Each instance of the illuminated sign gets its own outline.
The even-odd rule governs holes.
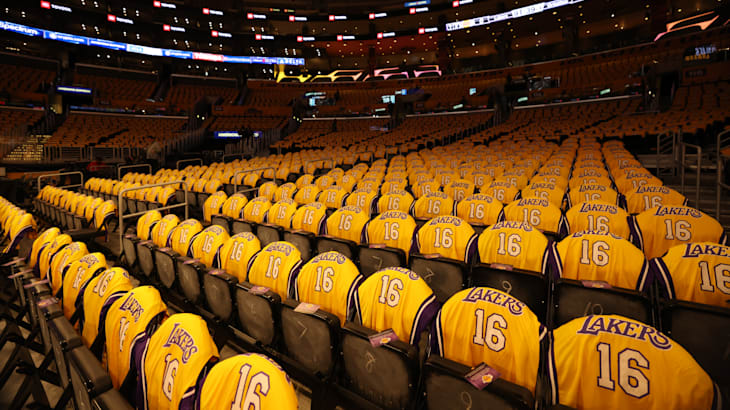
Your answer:
[[[475,27],[526,16],[540,13],[548,10],[583,2],[585,0],[552,0],[545,2],[537,3],[494,15],[487,15],[466,20],[448,23],[446,25],[446,31],[452,31]]]
[[[334,21],[347,20],[347,16],[341,15],[329,15],[328,20],[330,21]]]
[[[251,20],[255,19],[259,19],[264,20],[267,18],[266,15],[262,14],[251,13],[247,13],[247,19]]]
[[[215,131],[214,133],[214,137],[218,139],[237,139],[242,138],[242,135],[240,134],[236,131]]]
[[[339,41],[354,40],[356,36],[352,35],[342,35],[338,34],[336,37],[338,42]]]
[[[425,27],[427,28],[420,27],[418,30],[418,34],[424,34],[429,33],[436,32],[438,31],[438,27]]]
[[[414,14],[418,13],[425,12],[429,11],[428,7],[420,7],[418,8],[410,8],[409,10],[409,14]]]
[[[274,36],[272,35],[255,34],[255,39],[258,40],[274,40]]]
[[[457,8],[455,7],[459,7],[459,6],[473,3],[473,0],[454,0],[452,3],[452,7]]]
[[[407,8],[429,5],[432,2],[429,0],[420,0],[416,1],[412,1],[404,3],[404,7]]]
[[[395,32],[380,32],[375,36],[379,39],[381,39],[395,36]]]
[[[369,19],[375,19],[380,18],[387,17],[387,13],[383,12],[379,13],[369,13]]]
[[[186,32],[186,29],[183,27],[174,26],[166,24],[163,24],[163,31],[182,32]]]
[[[303,16],[299,16],[289,15],[288,19],[289,19],[290,22],[294,22],[307,21],[307,17]]]
[[[703,31],[715,22],[719,18],[719,14],[713,11],[672,22],[666,24],[666,31],[658,34],[654,40],[655,42],[667,34],[674,32],[685,30],[696,27]]]
[[[92,94],[92,90],[88,88],[78,87],[61,86],[57,86],[55,90],[62,93],[81,94],[86,95],[90,95]]]
[[[296,65],[304,65],[306,61],[302,58],[278,57],[252,56],[235,56],[168,49],[118,42],[46,30],[0,20],[0,30],[8,31],[20,34],[73,44],[91,46],[145,55],[209,61],[239,64]]]
[[[134,24],[133,20],[126,18],[117,16],[110,14],[107,15],[107,20],[110,22],[116,22],[128,24]]]
[[[297,42],[306,42],[315,41],[315,37],[313,36],[297,36],[296,38]]]
[[[224,15],[223,11],[212,9],[207,8],[203,8],[201,12],[205,15],[215,15],[222,16]]]
[[[157,8],[165,8],[176,9],[176,5],[172,3],[169,3],[155,0],[154,2],[153,0],[153,6]]]
[[[41,0],[40,3],[40,7],[46,9],[51,9],[66,12],[72,12],[71,8],[66,6],[55,4],[45,0]]]
[[[232,34],[227,32],[223,32],[215,30],[212,30],[211,32],[211,36],[214,37],[231,38],[232,36]]]

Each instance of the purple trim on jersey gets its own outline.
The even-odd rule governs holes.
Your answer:
[[[443,331],[441,323],[441,318],[442,310],[439,310],[435,319],[435,324],[431,330],[431,334],[430,343],[432,352],[442,356],[444,355],[443,338]]]
[[[718,385],[713,380],[713,390],[714,394],[712,408],[714,410],[718,410],[723,409],[722,394],[720,389]]]
[[[258,251],[253,255],[251,257],[248,261],[246,273],[247,271],[246,277],[248,280],[248,273],[251,269],[254,262],[262,251],[264,250],[262,249],[261,249]]]
[[[354,291],[354,298],[355,316],[353,321],[361,325],[362,325],[362,317],[360,304],[359,293],[359,288]]]
[[[371,221],[370,220],[363,225],[362,236],[362,243],[369,244],[370,242],[368,232],[368,228]]]
[[[626,198],[623,194],[619,193],[617,193],[617,206],[624,210],[627,210],[627,202]]]
[[[636,290],[643,293],[646,292],[651,285],[654,281],[653,273],[650,270],[648,261],[645,260],[642,265],[641,271],[637,279]]]
[[[361,284],[364,279],[363,275],[359,274],[352,283],[348,292],[347,300],[346,313],[346,320],[354,320],[353,315],[354,317],[355,311],[357,290]]]
[[[563,213],[561,210],[561,216],[559,220],[558,227],[558,232],[557,232],[560,237],[565,237],[568,235],[569,231],[569,225],[567,219]]]
[[[682,206],[688,206],[688,200],[685,196],[684,202],[683,200]]]
[[[505,220],[504,207],[503,205],[502,208],[499,213],[496,222],[501,222]]]
[[[326,233],[326,221],[328,217],[325,212],[325,214],[320,218],[318,225],[316,234],[319,235],[325,235]]]
[[[650,266],[652,273],[653,277],[660,283],[662,287],[664,292],[664,296],[670,299],[675,299],[676,295],[670,271],[664,262],[662,258],[655,258],[650,261]]]
[[[552,400],[552,405],[557,405],[559,402],[559,396],[558,379],[557,375],[554,351],[554,333],[549,331],[548,338],[549,345],[548,350],[548,364],[547,362],[548,370],[547,368]]]
[[[436,315],[440,311],[440,306],[436,299],[435,295],[432,294],[431,296],[424,300],[424,301],[419,308],[415,317],[412,329],[409,343],[413,345],[417,345],[419,341],[421,333],[426,330],[427,330]]]
[[[296,299],[295,295],[296,293],[296,282],[302,266],[302,260],[300,259],[294,266],[291,270],[289,276],[287,284],[287,297]]]
[[[630,230],[630,234],[631,240],[640,250],[644,251],[643,234],[637,220],[635,216],[628,216],[627,220]]]
[[[562,269],[563,265],[561,257],[557,249],[557,245],[554,241],[552,244],[554,251],[554,258],[552,262],[552,266],[553,274],[554,278],[557,279],[562,277]]]
[[[199,403],[203,385],[208,375],[210,370],[217,361],[217,358],[211,358],[204,366],[199,375],[195,385],[187,389],[183,395],[179,404],[179,410],[193,410],[200,409],[200,403]]]
[[[120,291],[110,295],[101,308],[97,331],[97,339],[101,337],[102,342],[106,340],[105,327],[105,322],[111,305],[123,296],[126,295],[127,291]]]
[[[6,249],[6,253],[11,253],[14,249],[20,242],[23,238],[26,233],[33,229],[32,226],[28,226],[18,233],[15,237],[11,243]],[[8,237],[11,236],[9,232]]]
[[[474,234],[469,238],[469,241],[467,243],[465,254],[464,262],[468,265],[474,260],[477,252],[478,244],[478,235]]]
[[[414,200],[409,207],[408,213],[412,216],[415,217],[415,213],[414,215],[415,210],[415,206],[416,200]]]
[[[718,241],[718,244],[726,246],[728,245],[728,239],[726,233],[723,231]]]
[[[150,341],[148,338],[141,347],[136,346],[133,350],[133,359],[138,370],[137,386],[137,394],[136,401],[139,406],[141,404],[143,410],[147,410],[149,407],[147,401],[147,394],[146,375],[144,369],[146,354]]]

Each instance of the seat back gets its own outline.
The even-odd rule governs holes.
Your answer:
[[[471,275],[472,281],[471,286],[480,286],[489,287],[500,290],[513,296],[526,304],[538,317],[541,322],[545,323],[548,299],[549,281],[545,276],[539,273],[516,269],[510,270],[495,266],[481,264],[473,267]]]
[[[258,224],[256,227],[256,236],[259,238],[262,248],[270,243],[274,242],[281,241],[283,230],[284,229],[276,225],[264,224]]]
[[[234,310],[233,295],[235,286],[238,282],[237,278],[221,270],[216,269],[209,271],[203,275],[203,290],[208,307],[213,314],[220,320],[227,322],[233,317]]]
[[[631,318],[653,326],[654,325],[652,303],[650,299],[636,291],[627,290],[618,288],[602,288],[588,287],[579,281],[564,279],[559,279],[556,284],[553,296],[553,307],[552,319],[553,326],[557,327],[575,318],[591,315],[602,314],[615,314]]]
[[[140,268],[143,273],[147,276],[151,276],[154,271],[156,264],[155,258],[153,250],[156,245],[153,245],[151,240],[149,241],[138,242],[136,245],[136,253]],[[145,242],[147,243],[145,246]]]
[[[459,363],[454,362],[437,355],[430,356],[424,366],[424,385],[426,400],[426,407],[430,410],[453,408],[463,408],[476,410],[499,409],[521,409],[528,410],[534,408],[534,398],[528,389],[498,378],[482,390],[477,389],[464,378],[472,369]]]
[[[293,231],[285,230],[283,233],[283,241],[288,242],[295,246],[299,250],[303,261],[307,261],[314,256],[312,250],[313,250],[314,234],[304,231]]]
[[[198,304],[202,302],[202,292],[201,287],[202,277],[208,269],[205,266],[197,260],[184,257],[180,257],[175,260],[176,266],[178,284],[185,298],[193,304]]]
[[[314,374],[323,377],[331,375],[334,369],[337,358],[340,326],[338,318],[334,315],[321,309],[310,315],[293,311],[300,303],[296,301],[288,299],[281,304],[281,326],[284,346],[288,355],[302,365],[305,369]]]
[[[389,267],[403,267],[407,266],[405,252],[400,249],[375,245],[360,245],[358,255],[360,271],[365,278],[382,269]]]
[[[719,386],[723,396],[723,403],[730,404],[730,353],[730,309],[725,309],[685,302],[668,302],[660,304],[662,327],[662,331],[685,348]]]
[[[65,389],[71,383],[70,372],[66,354],[76,348],[82,346],[82,340],[69,321],[61,314],[48,322],[51,344],[61,387]]]
[[[127,262],[127,266],[131,268],[135,266],[137,261],[137,257],[136,244],[140,240],[133,234],[125,234],[122,238],[122,245],[123,253]]]
[[[468,282],[469,270],[468,266],[462,262],[441,257],[437,257],[429,255],[411,254],[410,269],[422,277],[431,288],[436,296],[436,298],[440,303],[444,303],[451,296],[465,288]]]
[[[102,410],[132,410],[133,408],[126,400],[120,392],[114,389],[110,389],[96,397],[92,401],[92,408]]]
[[[255,286],[247,282],[241,282],[237,285],[235,296],[239,322],[242,331],[255,339],[265,345],[271,345],[275,342],[276,332],[276,318],[280,316],[278,311],[281,300],[280,296],[273,291],[269,290],[262,294],[251,293],[250,290]]]
[[[112,389],[112,383],[110,378],[96,358],[88,348],[83,346],[73,349],[68,353],[70,374],[77,409],[92,409],[91,403],[94,398],[107,391]]]
[[[252,223],[242,220],[237,219],[233,221],[231,226],[232,234],[237,234],[243,232],[254,232],[253,225]]]
[[[224,215],[218,214],[211,216],[211,223],[214,225],[218,225],[224,228],[227,232],[231,232],[232,230],[232,218],[229,217]]]
[[[160,282],[167,288],[172,288],[175,283],[176,277],[176,264],[173,255],[175,253],[168,248],[159,248],[154,251],[155,266],[157,271]]]
[[[378,332],[358,325],[352,322],[347,322],[343,328],[341,343],[341,351],[343,363],[343,381],[346,387],[379,406],[388,409],[401,409],[411,407],[415,401],[415,395],[418,384],[418,352],[416,347],[402,341],[392,341],[387,344],[377,347],[373,347],[368,337]]]
[[[319,254],[331,251],[339,252],[351,260],[355,261],[357,254],[357,244],[351,241],[327,236],[318,236],[316,242],[316,253]]]

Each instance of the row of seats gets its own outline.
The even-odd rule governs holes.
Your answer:
[[[171,139],[176,136],[176,132],[181,131],[188,122],[183,118],[162,118],[121,115],[106,115],[71,113],[62,125],[55,130],[53,135],[46,143],[51,146],[68,147],[82,147],[92,145],[103,147],[139,147],[146,148],[153,140],[164,141]]]
[[[249,264],[249,270],[247,279],[250,281],[258,274],[260,279],[259,278],[260,283],[265,281],[266,273],[272,271],[272,266],[276,266],[280,267],[277,274],[281,275],[282,274],[292,267],[297,265],[297,263],[286,259],[289,259],[283,255],[286,254],[285,250],[287,249],[285,244],[279,243],[272,243],[268,253],[265,246],[263,253],[263,257],[259,265],[261,266],[256,266],[254,261],[254,264]],[[200,280],[204,281],[203,283],[207,282],[207,286],[205,285],[202,286],[198,285],[198,292],[200,292],[201,287],[206,293],[206,298],[207,302],[211,307],[211,309],[216,309],[212,307],[215,302],[212,299],[208,293],[211,287],[215,287],[215,285],[211,285],[210,281],[213,281],[214,279],[209,279],[205,276],[205,272],[201,272],[195,273],[189,269],[186,273],[186,268],[183,268],[185,262],[180,263],[179,259],[177,263],[179,269],[177,273],[177,283],[173,287],[177,288],[181,288],[181,292],[188,298],[195,295],[194,293],[187,293],[196,286],[191,285]],[[518,379],[521,381],[517,384],[522,384],[527,390],[517,390],[523,394],[523,396],[519,396],[523,399],[528,400],[532,400],[530,392],[534,393],[534,380],[536,380],[524,375],[515,379],[514,371],[510,373],[509,369],[499,368],[492,359],[488,362],[494,367],[495,367],[502,373],[503,377],[509,381],[514,381]],[[442,310],[442,316],[447,308],[454,304],[453,301],[459,301],[468,300],[469,296],[466,295],[466,293],[478,295],[480,291],[478,287],[477,289],[468,289],[461,292],[446,301],[444,306]],[[287,290],[281,290],[284,289],[288,289],[287,285],[291,283],[291,276],[288,278],[283,280],[279,279],[276,283],[265,283],[269,289],[277,289],[281,292],[284,292],[284,295],[287,295]],[[334,256],[324,253],[315,258],[316,261],[321,263],[324,261],[331,261],[339,259]],[[431,361],[431,366],[435,366],[439,369],[443,371],[443,367],[436,366],[437,365],[443,366],[443,363],[447,363],[449,362],[444,360],[438,361],[443,358],[438,358],[434,357]],[[534,365],[534,369],[537,369],[537,365],[533,354],[533,358],[528,358],[531,356],[521,353],[520,355],[522,359],[527,360],[525,361],[530,362],[530,366]],[[173,238],[172,246],[176,243],[175,239],[182,237],[191,237],[196,238],[189,233],[185,235],[181,234],[177,236],[173,236],[175,231],[174,228],[170,237]],[[611,306],[610,302],[605,304],[605,308],[609,309],[608,313],[615,313],[609,311],[613,308],[615,309],[617,305],[625,302],[621,301]],[[360,383],[366,386],[359,386],[365,389],[365,396],[371,391],[367,389],[374,389],[373,385],[369,387],[367,382],[362,382]],[[142,226],[142,232],[137,233],[143,233],[147,231],[149,224],[148,220],[144,222],[139,221],[143,223],[137,226]],[[570,322],[565,326],[571,327],[569,326],[577,327],[581,324],[585,325],[583,320],[577,320],[580,321],[575,323]],[[209,242],[209,239],[200,239],[199,248],[205,248],[205,243]],[[426,394],[430,394],[433,400],[437,400],[440,394],[430,391]],[[560,331],[564,328],[556,328],[555,332],[564,336],[569,332],[566,331]],[[270,256],[275,255],[275,257],[280,257],[282,261],[276,264],[276,259],[274,259],[273,265],[272,264]],[[196,301],[195,304],[204,303],[200,301],[201,295],[197,293],[197,298],[188,300],[192,301]],[[443,346],[449,346],[449,343],[443,341],[444,345],[441,347],[442,351],[448,351],[449,348]],[[570,363],[563,361],[561,365],[567,367],[576,365],[574,363]],[[381,283],[382,278],[377,275],[373,276],[378,279],[372,281],[375,283]],[[248,333],[255,333],[257,330],[252,330],[247,328],[243,330]],[[452,323],[455,321],[446,319],[442,319],[442,323]],[[244,258],[247,252],[246,245],[242,245]],[[587,313],[579,310],[576,316],[581,316]],[[189,243],[191,247],[195,248],[194,242],[195,243],[196,239],[194,239]],[[162,261],[158,260],[157,270],[162,266],[166,263],[158,264]],[[536,337],[532,342],[524,344],[528,345],[531,343],[539,343]],[[472,363],[467,360],[467,365],[473,366],[479,363]],[[399,333],[395,331],[399,338],[403,339],[404,335]],[[228,253],[224,251],[225,256],[221,259],[226,260],[228,257]],[[703,387],[705,391],[708,391],[707,384],[711,386],[711,383],[706,383],[707,385]],[[456,346],[463,346],[463,342],[456,342]],[[204,232],[210,228],[212,233],[216,227],[211,227],[201,232]],[[626,323],[625,320],[631,320],[622,318],[620,319],[612,319],[617,320],[625,321],[621,323]],[[221,274],[220,273],[216,273],[212,275],[220,278]],[[454,349],[452,346],[451,350],[452,352],[456,350],[457,352],[464,349]],[[235,249],[236,245],[231,245],[228,249]],[[389,273],[391,278],[394,274],[391,269]],[[530,382],[525,383],[524,380],[533,380],[531,385]],[[458,362],[463,362],[466,360],[462,358],[461,360],[455,360]],[[407,394],[400,399],[411,397]],[[489,302],[492,298],[485,298],[484,300]],[[273,330],[271,333],[267,333],[267,335],[276,334]],[[567,299],[572,301],[575,298],[567,297]],[[475,315],[472,311],[470,317],[474,317]],[[160,279],[165,283],[165,281],[161,275]],[[250,245],[250,241],[246,241],[245,243]],[[527,372],[528,376],[530,373],[534,374],[534,370],[533,372]],[[228,312],[231,312],[230,307],[228,307]],[[438,387],[434,385],[432,388],[435,389]],[[253,256],[258,260],[259,256]],[[325,306],[325,304],[321,302],[321,306]],[[652,319],[650,317],[648,321],[650,323]],[[220,295],[220,293],[216,293],[215,296]],[[710,386],[709,390],[711,393],[712,389]],[[252,272],[257,272],[253,276]],[[481,292],[486,292],[486,290],[481,290]],[[473,337],[469,333],[469,338]],[[534,350],[539,352],[539,348]],[[453,396],[448,398],[453,400]],[[459,353],[455,354],[458,358]],[[278,251],[284,253],[275,253]],[[285,320],[282,316],[282,322]],[[210,243],[214,243],[216,242],[210,241]],[[606,293],[605,289],[602,293]],[[380,294],[379,290],[376,294]],[[282,337],[286,338],[286,334]],[[479,358],[483,358],[483,356],[479,356]],[[152,230],[154,234],[154,227]],[[291,253],[291,248],[288,248],[290,251]],[[463,337],[465,335],[461,332]],[[152,216],[152,213],[148,214]],[[162,274],[159,271],[158,274]],[[515,293],[511,294],[515,296]],[[242,321],[245,319],[239,319]],[[463,379],[462,381],[459,383],[463,383]],[[442,400],[446,399],[442,397]],[[561,392],[561,397],[563,395]],[[147,215],[144,216],[147,218]],[[239,303],[241,302],[239,299]],[[312,354],[308,352],[310,355]],[[394,359],[390,359],[391,361]],[[702,374],[700,370],[700,374]],[[602,238],[605,239],[606,237]],[[407,392],[409,391],[405,390]]]

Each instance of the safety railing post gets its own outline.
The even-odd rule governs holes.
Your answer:
[[[83,187],[84,183],[84,176],[82,172],[78,171],[72,171],[70,172],[65,172],[48,174],[42,175],[37,178],[37,188],[40,193],[41,187],[41,180],[55,176],[80,175],[80,184],[74,184],[63,186],[58,186],[58,188],[66,188]]]
[[[234,186],[234,190],[233,194],[237,193],[238,191],[238,180],[237,176],[242,174],[254,172],[259,171],[269,170],[270,169],[274,171],[273,181],[276,185],[276,169],[273,167],[261,167],[263,168],[250,169],[240,170],[235,172],[233,176]],[[245,191],[248,192],[250,191]]]
[[[117,195],[118,199],[118,211],[119,216],[118,220],[119,240],[120,247],[122,243],[124,232],[124,227],[123,223],[124,219],[132,218],[144,214],[149,211],[143,211],[125,215],[123,211],[124,207],[122,207],[124,195],[127,192],[163,186],[182,184],[185,194],[185,201],[179,204],[167,205],[154,210],[162,211],[184,207],[185,219],[188,219],[188,202],[187,197],[188,187],[187,182],[181,180],[165,182],[129,188],[121,189]]]
[[[153,173],[152,172],[152,168],[151,164],[145,164],[140,164],[128,165],[118,166],[117,171],[117,180],[121,180],[121,172],[123,169],[142,168],[146,168],[149,170],[149,174]]]

